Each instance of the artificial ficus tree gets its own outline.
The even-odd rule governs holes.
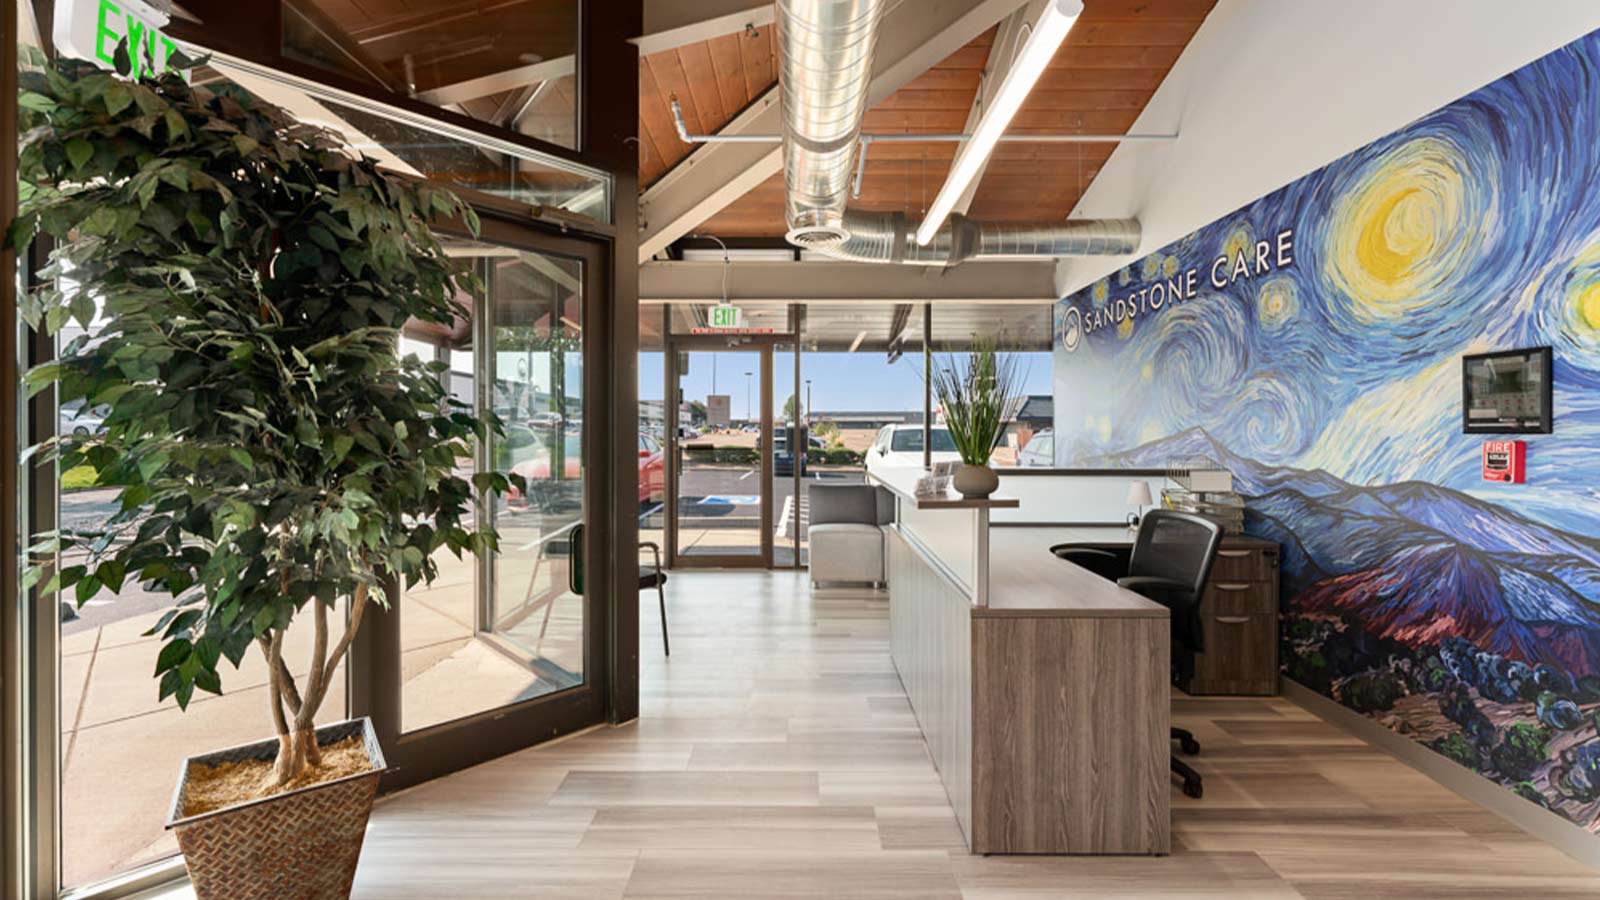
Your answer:
[[[286,784],[319,760],[313,722],[370,602],[387,604],[386,574],[413,584],[436,577],[435,551],[490,553],[497,538],[473,520],[472,500],[508,487],[500,474],[461,477],[457,467],[499,422],[474,416],[441,385],[441,365],[399,355],[399,330],[411,319],[448,324],[460,308],[455,297],[479,289],[469,273],[450,259],[428,226],[432,216],[455,216],[477,229],[473,212],[449,192],[386,173],[326,130],[310,127],[228,83],[193,87],[175,72],[134,81],[71,60],[23,75],[20,159],[24,200],[7,237],[19,249],[43,233],[55,241],[43,282],[22,303],[27,322],[54,333],[72,319],[95,332],[66,342],[57,359],[28,373],[34,390],[57,384],[60,401],[103,410],[103,433],[60,436],[35,449],[65,470],[90,465],[97,484],[118,490],[117,511],[99,529],[43,535],[34,553],[61,560],[50,581],[82,602],[134,579],[176,601],[151,632],[159,635],[159,693],[186,708],[196,690],[221,693],[221,659],[237,665],[252,646],[268,660],[270,713],[280,742],[274,778]],[[299,682],[284,657],[284,633],[303,614],[312,618],[312,654]]]

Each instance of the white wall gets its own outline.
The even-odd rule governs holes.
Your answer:
[[[1126,144],[1114,152],[1074,211],[1078,217],[1139,217],[1145,230],[1142,245],[1133,256],[1063,260],[1056,279],[1064,295],[1599,27],[1600,1],[1581,0],[1220,0],[1131,130],[1181,134],[1172,144]]]

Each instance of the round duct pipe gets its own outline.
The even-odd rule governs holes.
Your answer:
[[[1057,223],[997,223],[974,220],[958,214],[952,215],[927,246],[917,245],[914,226],[903,213],[869,213],[849,210],[843,217],[843,226],[849,237],[837,244],[813,249],[832,258],[861,262],[951,266],[967,260],[1023,259],[1048,257],[1133,254],[1139,248],[1141,226],[1136,219],[1091,220],[1070,220]]]

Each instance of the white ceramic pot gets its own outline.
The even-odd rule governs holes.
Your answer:
[[[956,471],[953,477],[953,485],[960,494],[969,499],[988,498],[999,486],[998,474],[987,466],[978,466],[963,464]]]

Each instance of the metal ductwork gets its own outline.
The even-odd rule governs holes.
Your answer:
[[[1137,251],[1141,235],[1140,223],[1134,219],[1094,220],[1072,220],[1049,223],[1000,223],[977,221],[955,213],[926,247],[915,243],[915,224],[902,213],[875,213],[851,211],[843,216],[843,225],[849,236],[839,244],[816,249],[827,256],[848,261],[926,265],[952,265],[969,260],[1020,259],[1069,256],[1128,255]]]
[[[991,223],[953,214],[928,246],[919,246],[914,239],[915,226],[901,213],[845,212],[867,101],[876,31],[887,0],[777,0],[776,14],[780,93],[782,98],[787,234],[789,243],[839,259],[866,262],[950,266],[967,260],[1133,254],[1142,236],[1138,221],[1130,219],[1024,223]]]
[[[797,246],[818,250],[844,240],[843,218],[871,79],[873,51],[885,0],[778,0],[776,7],[777,42],[780,60],[779,79],[783,108],[783,134],[788,240]]]

